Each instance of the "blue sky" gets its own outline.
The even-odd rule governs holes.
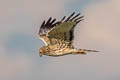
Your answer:
[[[71,80],[75,79],[76,80],[118,80],[120,79],[120,65],[119,60],[120,53],[119,49],[120,43],[120,38],[118,37],[120,33],[119,23],[120,19],[119,0],[54,0],[50,1],[46,0],[23,0],[17,1],[19,0],[14,0],[8,1],[10,0],[4,0],[0,5],[1,14],[0,15],[0,33],[1,31],[0,38],[1,36],[0,43],[0,76],[0,80],[34,80],[32,79],[39,80],[67,80],[67,79]],[[98,53],[89,53],[86,55],[68,55],[60,57],[51,57],[47,56],[39,57],[38,53],[39,48],[45,44],[42,41],[37,38],[37,35],[39,27],[44,19],[46,20],[50,16],[58,18],[58,20],[65,15],[70,15],[70,14],[75,11],[76,12],[80,12],[85,16],[85,20],[78,25],[75,29],[75,37],[74,44],[76,48],[95,49],[101,51]]]

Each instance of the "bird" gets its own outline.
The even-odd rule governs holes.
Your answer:
[[[41,25],[37,36],[38,36],[38,38],[42,40],[45,44],[45,46],[42,46],[39,50],[39,56],[45,55],[48,56],[55,56],[53,57],[59,56],[63,56],[69,54],[86,54],[86,52],[99,52],[95,50],[80,49],[76,49],[73,44],[74,36],[74,30],[77,24],[84,20],[83,17],[85,16],[81,16],[81,13],[76,14],[74,11],[70,16],[66,17],[65,15],[61,20],[57,21],[56,22],[56,18],[54,18],[50,17],[47,21],[44,20]]]

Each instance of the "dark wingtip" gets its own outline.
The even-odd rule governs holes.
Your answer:
[[[43,28],[45,24],[45,19],[42,23],[41,27],[39,28]]]
[[[80,19],[82,20],[78,20],[77,23],[78,23],[84,20],[85,19]]]
[[[71,21],[80,15],[80,13],[79,13],[71,19]]]
[[[56,20],[57,19],[53,19],[51,22],[52,25]]]
[[[75,13],[74,11],[65,21],[65,22],[69,20],[70,20],[70,19]]]
[[[50,22],[52,18],[53,17],[50,17],[47,22],[46,24],[47,26]]]
[[[81,16],[77,18],[74,20],[77,21],[83,18],[85,16]]]
[[[66,17],[65,15],[61,20],[60,22],[64,21]]]

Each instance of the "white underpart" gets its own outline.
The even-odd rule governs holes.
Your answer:
[[[38,38],[44,42],[46,46],[48,45],[44,39],[38,36]]]

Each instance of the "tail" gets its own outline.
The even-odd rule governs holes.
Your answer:
[[[78,49],[85,52],[100,52],[96,50],[91,50],[83,49]]]

